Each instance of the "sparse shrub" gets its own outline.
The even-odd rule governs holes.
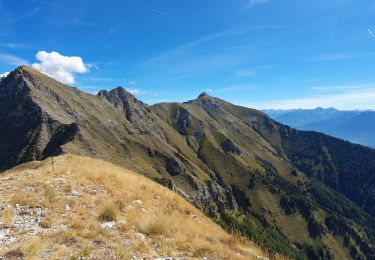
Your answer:
[[[221,225],[225,228],[230,231],[231,230],[237,232],[241,235],[246,237],[260,245],[271,255],[280,254],[288,257],[292,259],[303,259],[303,258],[298,250],[292,247],[291,243],[277,230],[265,226],[257,219],[250,215],[237,215],[230,212],[223,212],[221,215]]]
[[[15,211],[13,207],[7,207],[3,210],[2,214],[2,218],[1,218],[3,222],[7,225],[11,225],[13,221],[13,217],[14,211]]]
[[[22,259],[26,256],[25,255],[21,249],[19,248],[17,249],[15,249],[7,252],[4,257],[6,258],[4,259]]]
[[[156,220],[152,220],[154,221],[147,222],[143,224],[139,227],[139,231],[144,234],[148,236],[153,236],[162,235],[166,233],[167,232],[166,228],[164,224]]]
[[[307,255],[309,259],[316,259],[329,260],[334,259],[333,257],[326,246],[320,243],[315,243],[315,244],[306,248]]]
[[[121,232],[126,232],[128,230],[127,226],[125,222],[121,222],[120,220],[120,222],[116,224],[117,229]]]
[[[129,253],[124,247],[118,246],[114,246],[110,248],[113,252],[116,260],[117,259],[130,259],[130,257]]]
[[[117,212],[115,208],[112,206],[105,206],[101,211],[98,217],[99,220],[103,222],[106,222],[115,221],[117,216]]]
[[[141,252],[146,252],[148,248],[148,247],[144,241],[138,241],[140,242],[136,242],[134,246],[135,250]]]
[[[254,189],[256,185],[256,178],[255,174],[254,174],[250,175],[250,177],[248,187],[250,190]]]
[[[51,221],[48,219],[44,219],[40,221],[39,225],[43,228],[48,229],[46,228],[51,228]]]
[[[63,191],[66,193],[68,193],[72,191],[72,188],[70,184],[65,184],[63,188]]]
[[[21,193],[17,193],[13,195],[10,201],[13,205],[18,204],[22,206],[28,206],[30,205],[30,201],[28,196],[25,194]]]
[[[84,249],[80,250],[78,254],[79,258],[85,258],[89,256],[90,254],[90,250],[87,248],[82,248]]]
[[[78,242],[76,238],[71,234],[67,233],[63,233],[61,239],[60,238],[60,243],[65,246],[72,246],[77,244]]]
[[[327,232],[326,228],[322,223],[318,222],[315,218],[311,216],[309,218],[307,222],[308,228],[308,230],[310,237],[315,238],[320,237],[326,233]]]
[[[125,212],[124,211],[126,204],[124,201],[119,199],[120,200],[116,200],[115,204],[117,209],[121,212]]]
[[[93,240],[97,237],[97,234],[94,232],[90,230],[83,230],[81,231],[80,231],[76,233],[77,235],[78,236],[86,239]]]
[[[49,202],[53,202],[56,198],[56,193],[53,187],[49,186],[50,185],[45,185],[44,188],[44,194],[46,198]]]
[[[194,257],[199,258],[204,257],[208,250],[205,248],[198,248],[194,251],[193,256]]]
[[[311,208],[309,204],[302,198],[297,196],[291,195],[283,195],[280,201],[280,206],[287,215],[290,215],[294,213],[298,212],[307,220],[311,215]]]
[[[78,220],[74,220],[69,226],[71,228],[75,230],[82,230],[85,226],[82,222]]]

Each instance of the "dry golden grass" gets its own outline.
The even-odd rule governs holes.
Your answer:
[[[38,236],[23,232],[17,243],[0,249],[0,256],[11,250],[20,249],[29,259],[58,259],[64,257],[72,258],[82,256],[90,258],[128,259],[133,256],[150,258],[159,256],[182,257],[189,259],[208,257],[218,259],[252,259],[257,255],[264,256],[264,253],[246,240],[242,240],[228,234],[180,196],[153,182],[132,172],[105,162],[85,157],[66,155],[54,159],[54,170],[51,166],[51,159],[42,162],[23,165],[1,175],[0,180],[13,175],[14,181],[4,181],[4,188],[0,195],[6,199],[6,203],[11,205],[18,204],[26,206],[42,205],[48,208],[48,215],[41,221]],[[1,213],[3,222],[11,224],[14,207],[8,207]],[[116,221],[116,229],[106,230],[99,225],[110,221]],[[12,197],[6,192],[7,188],[17,190]],[[35,187],[37,191],[29,191],[27,187]]]
[[[13,220],[14,208],[8,207],[4,209],[1,215],[1,220],[6,226],[10,226],[12,224]]]
[[[109,206],[105,206],[101,211],[98,217],[98,220],[104,222],[108,222],[117,220],[116,219],[117,213],[116,209],[112,206],[108,205]]]

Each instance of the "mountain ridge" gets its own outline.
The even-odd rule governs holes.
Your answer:
[[[373,165],[375,151],[317,133],[299,131],[278,123],[260,111],[234,105],[203,93],[197,99],[182,103],[164,103],[148,106],[122,88],[100,92],[95,96],[64,85],[28,67],[20,67],[0,83],[0,105],[5,109],[0,117],[5,123],[0,129],[0,167],[9,168],[24,162],[60,154],[69,153],[100,158],[131,169],[156,181],[179,193],[226,228],[235,230],[267,248],[270,253],[278,253],[293,258],[319,258],[323,255],[344,258],[371,258],[374,254],[374,210],[371,206],[375,200]],[[351,170],[357,168],[355,185],[348,185],[353,180]],[[357,160],[349,161],[348,158],[362,156]],[[15,146],[12,140],[19,140]]]

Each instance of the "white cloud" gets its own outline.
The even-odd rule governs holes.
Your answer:
[[[57,52],[53,51],[49,53],[45,51],[40,51],[36,54],[36,58],[41,62],[39,63],[33,63],[32,67],[47,75],[48,75],[57,80],[63,83],[68,84],[75,84],[75,79],[74,74],[78,73],[82,74],[88,71],[87,65],[85,65],[81,57],[73,56],[63,56]]]
[[[0,74],[0,79],[7,77],[9,74],[9,72],[5,72],[5,73]]]
[[[97,70],[101,69],[99,68],[99,64],[97,63],[87,63],[86,66],[91,69],[92,68],[96,69]]]

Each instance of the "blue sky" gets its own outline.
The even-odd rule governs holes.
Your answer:
[[[193,99],[203,91],[237,104],[257,108],[292,108],[335,107],[341,109],[375,109],[375,1],[363,0],[286,0],[282,1],[270,0],[137,0],[115,1],[83,0],[68,1],[50,0],[32,0],[26,1],[2,0],[0,4],[0,74],[13,70],[18,65],[27,64],[81,89],[86,92],[94,93],[101,89],[111,89],[120,85],[125,87],[146,103],[150,104]]]

